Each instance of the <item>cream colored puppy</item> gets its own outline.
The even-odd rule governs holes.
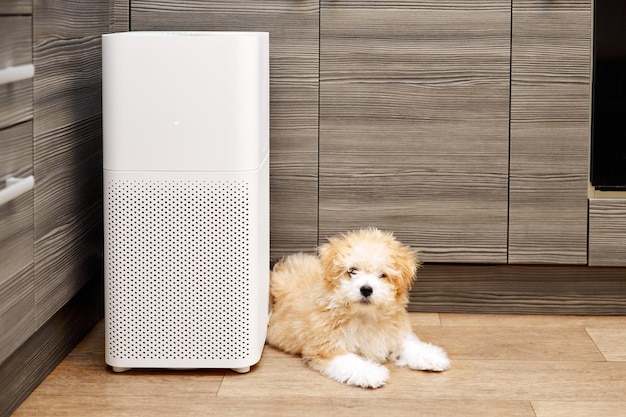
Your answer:
[[[406,308],[408,301],[408,292],[414,280],[418,264],[415,253],[395,239],[392,234],[373,229],[366,229],[331,238],[328,243],[319,247],[317,256],[302,253],[289,256],[277,263],[271,273],[272,314],[270,318],[267,342],[288,353],[301,355],[310,367],[340,382],[374,389],[385,384],[390,372],[383,364],[390,360],[399,365],[419,370],[442,371],[449,367],[450,362],[446,354],[440,347],[420,341],[413,333]]]

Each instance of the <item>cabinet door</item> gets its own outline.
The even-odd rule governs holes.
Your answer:
[[[465,2],[446,0],[434,2],[338,1],[322,0],[320,50],[320,160],[319,217],[320,239],[338,232],[370,225],[393,231],[403,241],[419,249],[424,261],[506,263],[507,256],[508,141],[510,38],[510,1],[496,0]]]
[[[0,359],[0,364],[35,331],[35,294],[33,268],[33,192],[29,191],[0,206]],[[0,129],[0,187],[4,187],[4,181],[7,176],[25,177],[32,174],[32,122],[28,121],[5,129]]]
[[[583,264],[587,262],[587,204],[590,92],[591,0],[565,1],[513,0],[510,189],[509,263],[552,263]]]
[[[242,30],[265,31],[270,32],[270,76],[271,196],[271,257],[276,258],[295,251],[311,251],[317,243],[317,182],[318,112],[319,4],[317,0],[289,0],[269,1],[245,0],[181,2],[177,0],[132,0],[131,5],[131,30],[207,30],[238,31]]]
[[[30,16],[2,16],[4,7],[0,5],[0,70],[32,64],[32,20]],[[33,83],[32,78],[8,82],[0,81],[0,129],[21,123],[32,119],[33,107]],[[16,3],[15,10],[22,10]],[[8,8],[7,12],[12,12],[14,8]]]
[[[589,251],[588,262],[590,266],[601,266],[626,267],[626,199],[596,198],[589,199]]]
[[[34,1],[33,6],[33,61],[35,68],[33,95],[34,105],[33,128],[33,168],[36,179],[34,192],[36,317],[37,328],[42,326],[80,290],[91,278],[96,279],[102,270],[102,197],[101,50],[100,34],[108,32],[109,20],[109,3],[98,0],[84,0],[79,7],[69,7],[64,1]]]
[[[31,336],[35,329],[34,243],[34,212],[33,191],[30,190],[0,205],[0,364]],[[0,80],[0,190],[4,191],[12,185],[6,182],[8,177],[24,178],[33,174],[33,78],[14,80],[8,77]],[[32,16],[14,14],[31,13],[27,2],[11,1],[0,4],[0,71],[32,64]]]

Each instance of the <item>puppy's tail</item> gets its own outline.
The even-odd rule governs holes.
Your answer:
[[[301,253],[297,253],[284,258],[274,264],[270,276],[270,284],[271,292],[274,297],[279,297],[285,292],[292,292],[298,288],[304,293],[307,287],[312,287],[320,280],[321,274],[321,268],[318,258],[313,255]]]

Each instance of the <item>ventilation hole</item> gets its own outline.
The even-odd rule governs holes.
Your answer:
[[[250,240],[249,188],[246,181],[124,180],[108,182],[105,197],[109,218],[106,230],[108,256],[106,262],[108,277],[107,301],[109,325],[108,352],[112,358],[128,359],[207,360],[241,359],[248,357],[250,340]]]

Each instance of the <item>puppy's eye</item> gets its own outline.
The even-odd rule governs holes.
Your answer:
[[[348,274],[351,276],[355,276],[357,274],[358,270],[355,268],[351,268],[348,270]]]
[[[379,273],[378,276],[378,278],[385,279],[387,278],[387,275],[384,273]]]

